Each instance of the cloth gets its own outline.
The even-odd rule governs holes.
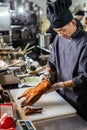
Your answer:
[[[62,38],[57,35],[53,44],[53,46],[52,51],[48,60],[47,65],[49,68],[50,66],[53,71],[56,71],[56,82],[66,81],[71,79],[76,85],[76,87],[72,88],[66,88],[62,90],[61,91],[62,95],[64,95],[65,96],[67,100],[71,101],[72,105],[76,107],[79,112],[84,113],[84,110],[87,114],[87,33],[82,30],[79,27],[76,32],[73,34],[71,39],[70,40],[68,39]]]

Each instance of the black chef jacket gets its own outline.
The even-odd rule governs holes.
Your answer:
[[[87,118],[87,33],[82,30],[79,27],[76,32],[72,35],[71,39],[68,39],[62,38],[57,35],[54,41],[52,51],[48,60],[47,65],[49,68],[50,66],[53,71],[56,71],[56,82],[71,80],[76,84],[76,87],[72,88],[67,88],[59,91],[65,96],[64,97],[78,110],[76,111],[80,111],[80,113],[84,115],[84,111]]]

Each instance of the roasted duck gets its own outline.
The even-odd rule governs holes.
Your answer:
[[[38,85],[32,88],[27,89],[22,95],[17,98],[19,99],[23,97],[25,97],[25,100],[21,103],[21,107],[23,107],[29,105],[29,106],[33,105],[36,101],[40,99],[40,98],[49,88],[51,84],[52,83],[48,80],[42,80]]]
[[[20,96],[17,98],[19,99],[23,97],[27,96],[27,94],[31,93],[31,92],[33,88],[30,88],[28,89]]]
[[[37,108],[31,107],[27,107],[24,111],[25,115],[27,116],[32,114],[41,113],[43,109],[44,108]]]

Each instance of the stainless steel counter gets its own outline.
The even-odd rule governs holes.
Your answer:
[[[84,120],[78,115],[75,116],[62,118],[55,118],[47,120],[45,120],[34,122],[34,124],[37,130],[87,130],[87,122]]]

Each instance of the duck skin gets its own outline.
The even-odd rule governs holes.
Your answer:
[[[30,88],[25,91],[24,92],[21,96],[18,97],[18,99],[22,99],[20,98],[25,97],[27,96],[27,94],[31,93],[31,92],[33,88]]]
[[[21,102],[21,107],[27,106],[27,105],[31,106],[32,105],[37,101],[38,101],[43,94],[48,90],[51,84],[52,83],[48,80],[42,80],[39,84],[34,87],[27,90],[19,97],[17,98],[19,99],[23,97],[25,97],[25,100]]]
[[[43,109],[44,108],[38,108],[30,107],[31,106],[27,107],[24,111],[25,115],[27,116],[32,114],[41,113]]]

